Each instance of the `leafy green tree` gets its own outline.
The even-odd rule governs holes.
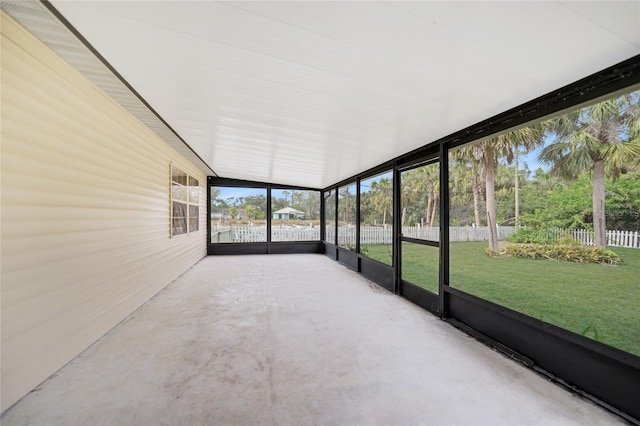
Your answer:
[[[259,193],[261,194],[247,196],[242,198],[243,204],[245,207],[249,205],[254,206],[260,213],[256,212],[256,219],[264,219],[266,216],[266,195],[263,193]]]
[[[246,215],[248,219],[252,220],[257,219],[257,216],[259,212],[259,210],[255,207],[251,205],[247,205],[245,208],[245,215]]]
[[[210,190],[210,195],[211,205],[212,209],[218,210],[221,209],[228,208],[228,205],[224,199],[219,198],[221,193],[220,189],[216,187],[211,187]]]
[[[545,147],[539,155],[539,160],[551,166],[551,172],[565,178],[574,178],[585,172],[590,172],[592,176],[592,212],[594,235],[594,246],[599,247],[606,247],[605,178],[607,174],[616,179],[629,166],[634,167],[640,163],[640,156],[639,91],[595,104],[570,113],[545,123],[553,140],[551,144]]]
[[[290,204],[289,198],[288,198],[291,193],[289,191],[285,190],[283,192],[282,190],[282,195],[285,201],[286,206],[287,205],[291,205]]]
[[[303,196],[300,202],[300,210],[304,211],[306,219],[314,220],[318,220],[320,217],[320,192],[316,191],[307,191],[302,193]]]
[[[545,191],[541,196],[534,198],[538,203],[533,212],[527,214],[523,216],[523,223],[537,229],[561,228],[570,229],[578,229],[589,228],[588,218],[591,212],[590,200],[591,184],[587,175],[583,175],[568,185],[562,185],[556,186],[554,190]]]
[[[287,203],[285,199],[277,197],[273,197],[272,200],[272,211],[274,212],[282,209],[286,207],[287,207]]]
[[[519,225],[534,226],[531,222],[531,218],[537,210],[544,209],[546,198],[553,192],[564,186],[564,181],[545,172],[543,169],[540,168],[530,174],[526,169],[521,179],[520,188],[520,210]]]
[[[608,179],[606,191],[608,200],[606,214],[610,229],[630,231],[640,231],[640,170],[635,173],[627,173],[614,181],[613,179]]]
[[[523,223],[533,228],[546,229],[556,227],[570,229],[590,229],[592,225],[592,184],[590,175],[585,173],[572,181],[553,185],[549,188],[545,188],[542,184],[532,181],[532,187],[525,192],[529,196],[522,201],[528,208],[523,216]],[[605,184],[607,203],[606,219],[609,229],[628,231],[636,231],[640,229],[640,173],[626,173],[617,179],[607,178]],[[544,173],[537,173],[537,178],[541,183],[550,181],[541,177]]]
[[[210,187],[210,199],[213,201],[217,201],[220,195],[221,191],[219,188],[215,187]]]

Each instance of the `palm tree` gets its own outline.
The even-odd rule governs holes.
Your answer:
[[[521,154],[520,150],[516,149],[514,159],[514,196],[515,200],[514,219],[514,223],[517,228],[519,225],[520,208],[519,191],[520,186],[519,184],[520,180],[519,163],[519,154]]]
[[[435,223],[435,219],[438,212],[438,204],[440,197],[440,182],[438,177],[433,182],[433,183],[430,187],[431,194],[430,195],[433,201],[432,209],[431,210],[431,214],[429,218],[428,225],[429,227],[433,227]],[[429,209],[427,209],[427,213],[429,213]]]
[[[417,201],[418,194],[420,193],[419,188],[420,185],[416,169],[412,169],[402,173],[401,178],[401,206],[402,210],[401,215],[401,227],[404,227],[409,207],[415,204]]]
[[[419,167],[416,171],[416,181],[417,189],[426,194],[427,200],[425,211],[425,225],[431,227],[432,227],[435,220],[439,198],[439,163],[434,163]]]
[[[355,214],[355,186],[356,185],[352,184],[347,186],[341,187],[339,189],[339,194],[338,207],[341,211],[343,216],[343,220],[345,224],[353,224],[355,221],[354,212]]]
[[[382,178],[378,181],[374,181],[371,185],[371,201],[376,213],[382,212],[383,216],[382,218],[383,226],[386,225],[387,212],[390,212],[392,207],[392,180],[386,178]]]
[[[545,123],[554,140],[539,154],[539,161],[551,165],[551,172],[564,178],[574,178],[583,173],[588,172],[592,173],[592,210],[594,234],[594,246],[606,248],[605,188],[605,176],[609,173],[615,180],[626,166],[640,163],[640,91],[594,104]]]
[[[485,180],[485,192],[489,247],[493,251],[498,251],[498,242],[496,212],[495,185],[495,173],[500,159],[504,158],[510,164],[514,158],[514,151],[520,148],[529,151],[542,144],[543,126],[535,125],[501,134],[493,138],[478,142],[465,148],[467,155],[479,162],[481,169],[481,174]]]

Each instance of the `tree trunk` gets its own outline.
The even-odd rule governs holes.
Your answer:
[[[426,210],[426,214],[425,219],[427,226],[432,226],[430,225],[429,224],[430,220],[430,216],[432,203],[432,197],[430,193],[428,196],[428,198]]]
[[[434,225],[436,215],[437,211],[439,198],[438,197],[434,197],[434,200],[431,214],[429,222],[429,227],[433,227]]]
[[[434,184],[432,180],[428,177],[427,178],[426,187],[427,199],[427,203],[425,215],[425,226],[429,226],[431,212],[431,208],[433,203],[434,195]]]
[[[594,245],[597,247],[606,247],[606,228],[605,205],[605,184],[604,163],[601,159],[593,162],[593,193],[592,198],[593,216],[594,238]]]
[[[383,226],[386,226],[386,217],[387,211],[386,209],[387,208],[383,209]]]
[[[406,207],[403,207],[402,211],[401,220],[401,227],[404,227],[406,214]],[[402,232],[401,230],[400,232]]]
[[[495,160],[490,156],[483,161],[484,168],[486,195],[486,204],[487,220],[489,244],[489,249],[496,251],[498,250],[498,242],[496,218],[496,207],[494,182],[495,170]]]
[[[481,224],[480,219],[480,208],[479,204],[480,188],[478,177],[477,170],[474,169],[472,175],[472,185],[473,199],[474,215],[475,223],[476,227],[480,227]]]
[[[347,219],[348,209],[348,204],[347,197],[345,197],[344,217],[344,221],[346,225],[348,223]]]

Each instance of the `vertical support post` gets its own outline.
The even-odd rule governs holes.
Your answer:
[[[266,221],[267,243],[267,254],[271,253],[271,229],[272,223],[271,225],[272,218],[271,185],[267,185],[266,210]]]
[[[207,233],[207,250],[212,242],[211,239],[212,232],[211,225],[211,202],[212,204],[211,195],[211,176],[207,176],[207,183],[206,187],[207,193],[206,197],[207,201],[206,210],[207,218],[206,222],[207,226],[206,225]],[[209,249],[206,253],[209,254]]]
[[[339,216],[338,195],[339,187],[336,187],[335,190],[334,199],[335,203],[334,204],[335,208],[334,221],[334,243],[337,248],[338,246],[338,230]],[[336,253],[339,253],[339,250],[336,249]]]
[[[394,294],[400,294],[401,266],[401,230],[401,196],[401,174],[397,167],[397,163],[394,163],[393,172],[393,196],[392,207],[393,212],[392,237],[392,249],[393,257],[392,264],[394,268]]]
[[[449,254],[449,175],[448,149],[446,143],[441,143],[439,147],[440,171],[440,251],[439,261],[440,263],[439,274],[439,310],[441,318],[449,318],[448,305],[448,293],[444,292],[449,283],[449,267],[450,263]]]
[[[356,204],[355,227],[356,225],[355,234],[356,239],[355,244],[356,253],[360,254],[360,199],[361,195],[360,188],[361,179],[356,179]],[[357,269],[359,273],[360,271],[359,265]],[[360,263],[358,260],[358,266]],[[358,258],[359,260],[359,255]]]
[[[321,191],[320,194],[320,242],[324,245],[325,238],[326,232],[325,201],[325,191]]]

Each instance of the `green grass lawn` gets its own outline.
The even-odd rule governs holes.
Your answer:
[[[492,258],[484,254],[486,242],[469,242],[465,243],[450,243],[450,283],[453,287],[504,306],[640,356],[640,249],[611,248],[622,257],[622,263],[617,266],[582,264],[548,260],[534,260],[502,257]],[[433,291],[437,293],[438,261],[438,249],[409,243],[403,243],[403,279]],[[385,247],[368,246],[369,256],[375,259],[379,250],[381,255],[387,252]]]
[[[393,249],[392,244],[362,244],[360,248],[361,252],[371,258],[379,261],[388,265],[392,265]]]

